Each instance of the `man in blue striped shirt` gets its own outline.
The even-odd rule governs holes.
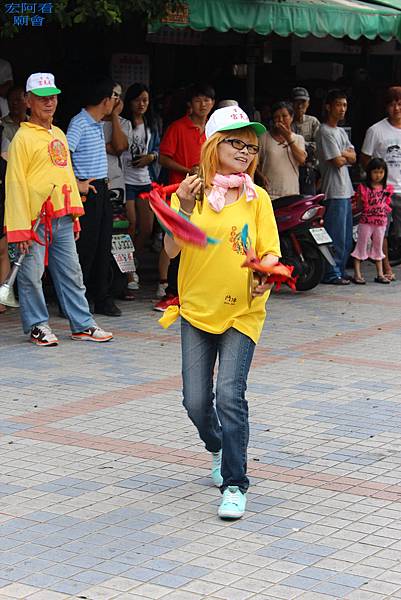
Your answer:
[[[109,279],[111,255],[112,225],[112,211],[107,182],[108,165],[102,120],[104,116],[111,114],[116,101],[113,95],[113,81],[107,78],[95,81],[88,87],[87,94],[86,107],[71,120],[67,132],[67,137],[71,153],[74,171],[80,192],[86,199],[84,204],[85,214],[80,218],[81,232],[77,247],[87,293],[88,300],[94,303],[94,312],[111,316],[120,316],[121,312],[112,299],[109,287]]]

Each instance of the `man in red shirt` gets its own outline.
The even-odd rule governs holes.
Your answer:
[[[205,126],[209,115],[214,105],[215,99],[215,91],[209,84],[197,84],[190,88],[187,96],[188,106],[188,114],[172,123],[167,129],[160,143],[160,164],[169,171],[169,184],[180,183],[186,176],[191,169],[199,164],[201,148],[205,140]],[[168,286],[166,290],[166,296],[155,305],[154,309],[163,312],[171,305],[178,305],[177,277],[179,261],[179,256],[170,262],[168,273]]]

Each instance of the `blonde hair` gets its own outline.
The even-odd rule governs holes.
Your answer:
[[[200,175],[203,179],[205,188],[211,188],[213,179],[218,170],[219,165],[218,146],[221,142],[230,137],[237,136],[240,131],[242,140],[243,136],[248,142],[253,144],[258,145],[257,135],[252,127],[248,126],[240,129],[229,130],[222,132],[217,132],[210,137],[202,146],[200,161]],[[256,154],[245,172],[253,178],[258,162],[258,155]]]

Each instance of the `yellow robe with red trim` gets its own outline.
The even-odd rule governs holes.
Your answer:
[[[50,196],[50,203],[46,206],[51,209],[51,216],[57,218],[68,215],[75,219],[84,213],[83,207],[72,165],[67,139],[62,130],[54,126],[49,130],[29,122],[22,122],[8,149],[8,162],[6,176],[5,229],[8,242],[17,242],[33,239],[32,227],[40,212],[43,205]],[[77,220],[73,229],[79,230],[79,224]]]

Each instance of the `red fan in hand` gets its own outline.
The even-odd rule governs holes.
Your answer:
[[[156,191],[162,200],[169,202],[168,198],[175,192],[176,192],[180,184],[178,183],[164,186],[159,184],[153,181],[151,185],[152,189]],[[150,192],[143,192],[138,196],[143,199],[149,200],[149,196]]]
[[[294,267],[292,266],[286,266],[281,263],[278,263],[273,266],[267,266],[262,264],[259,258],[258,259],[252,247],[246,253],[246,259],[242,265],[242,267],[246,267],[257,273],[257,274],[267,276],[266,281],[268,283],[276,284],[276,289],[278,292],[284,282],[288,286],[294,291],[296,291],[296,279],[292,275]]]
[[[242,242],[246,253],[246,259],[242,265],[242,267],[246,267],[255,272],[260,276],[266,276],[266,283],[276,284],[276,290],[279,291],[283,283],[289,286],[294,291],[296,291],[296,278],[291,275],[295,267],[291,266],[287,266],[279,263],[273,266],[267,266],[262,264],[260,259],[256,255],[255,251],[252,247],[248,233],[248,225],[245,225],[242,230],[241,235]]]
[[[204,247],[208,245],[217,243],[218,241],[208,237],[203,231],[192,223],[186,218],[172,209],[163,201],[158,192],[158,189],[153,189],[148,195],[150,205],[159,222],[168,235],[181,241],[186,244]]]

